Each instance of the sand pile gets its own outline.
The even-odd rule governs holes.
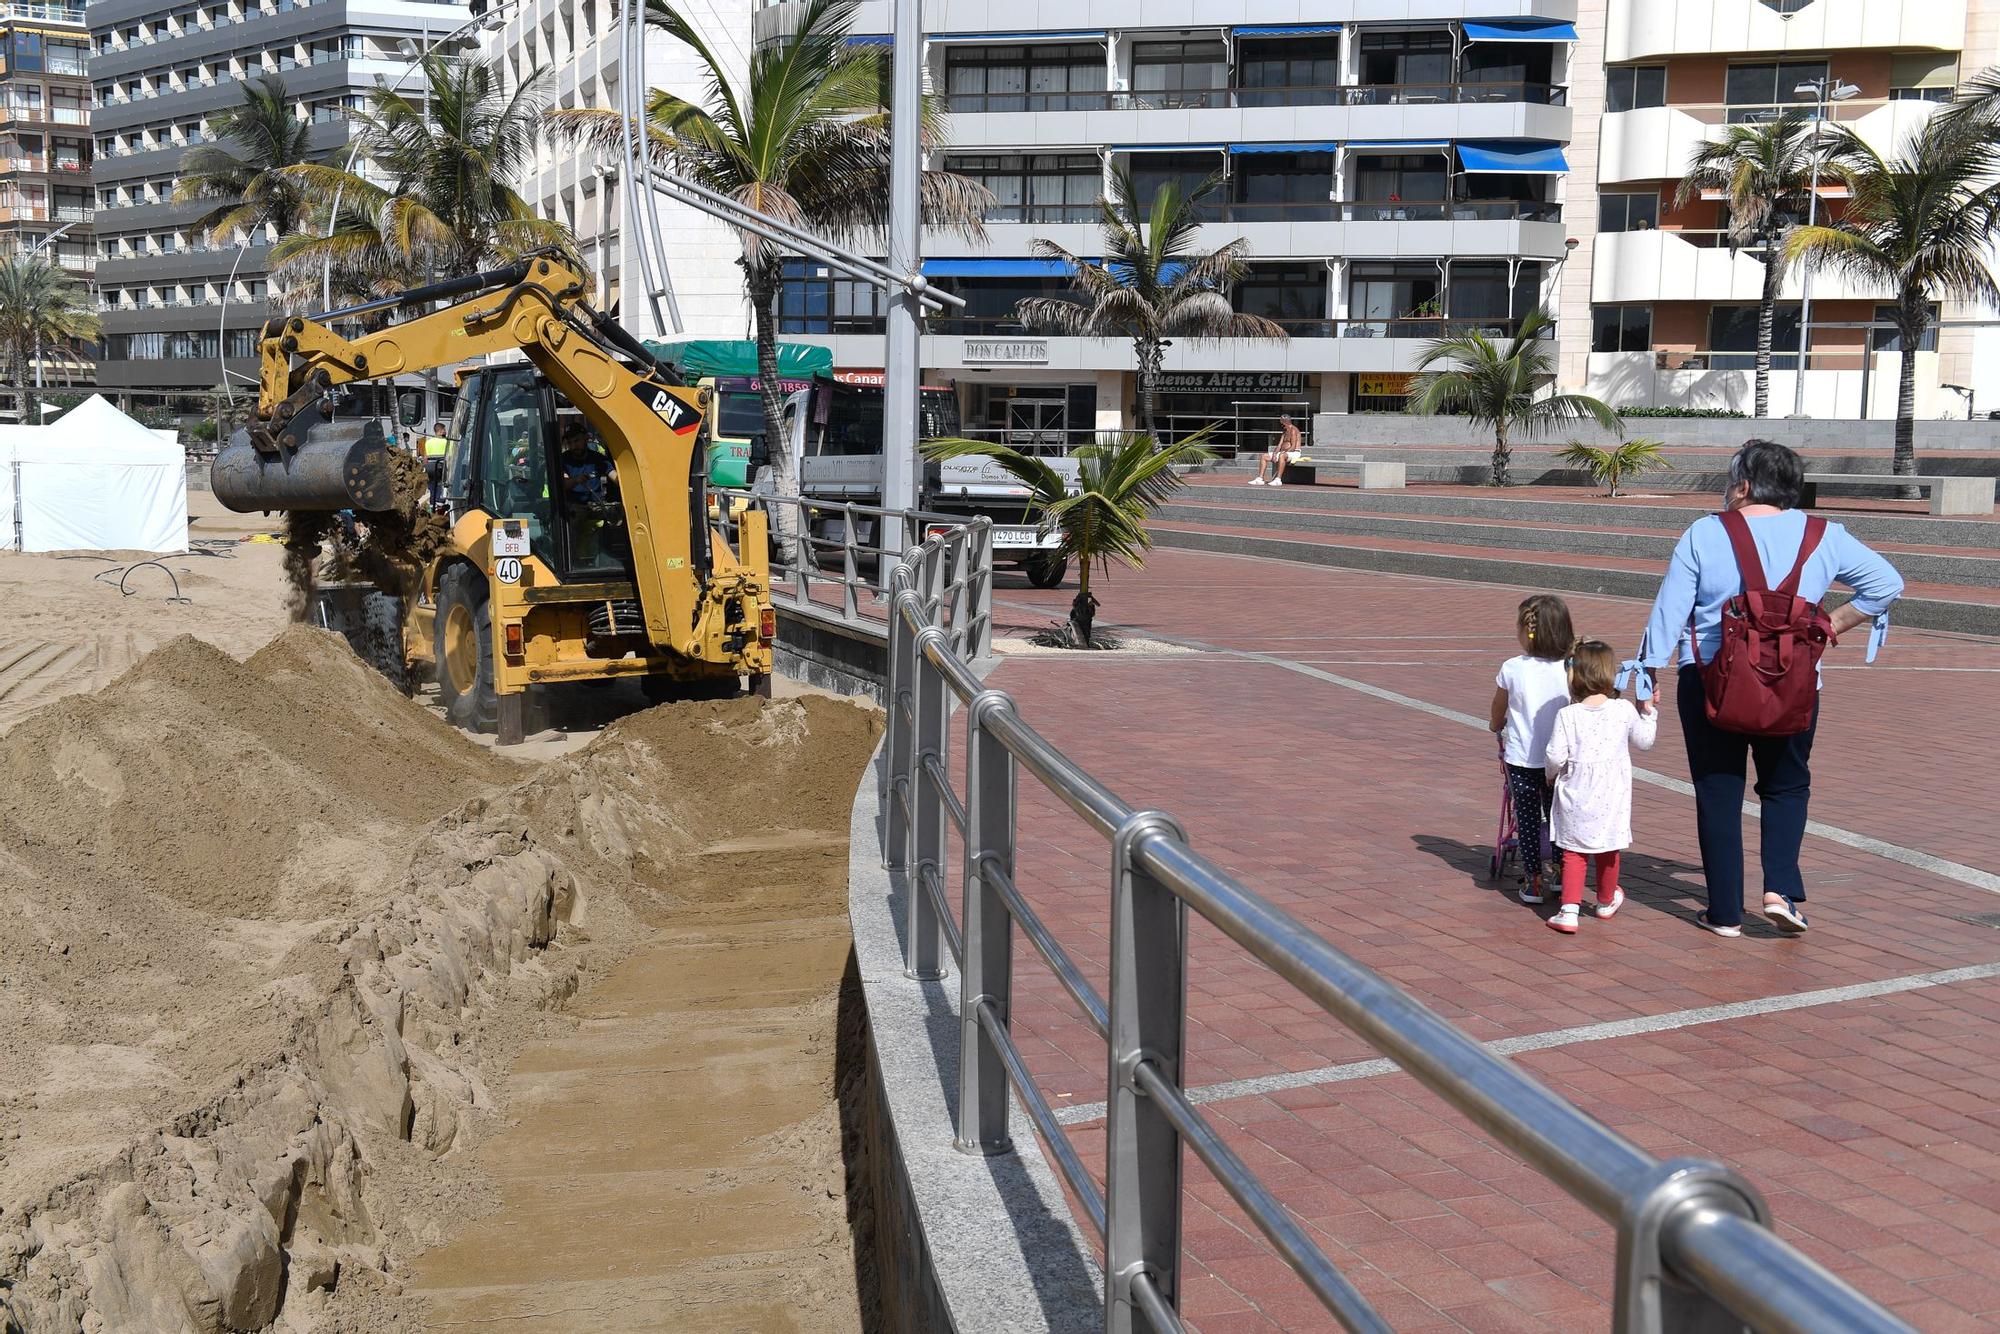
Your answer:
[[[845,797],[875,735],[872,715],[832,701],[732,702],[650,710],[530,776],[445,728],[358,663],[335,636],[298,627],[243,664],[188,639],[167,645],[99,694],[59,701],[0,739],[0,906],[13,926],[0,943],[0,1229],[0,1313],[9,1331],[379,1328],[405,1259],[441,1239],[488,1198],[464,1152],[494,1126],[497,1088],[520,1041],[557,1021],[552,1011],[655,924],[689,905],[753,914],[770,865],[830,856],[824,835],[788,840],[785,831],[845,827]]]

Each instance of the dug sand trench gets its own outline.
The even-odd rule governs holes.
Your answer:
[[[684,1118],[724,1178],[791,1188],[771,1250],[823,1257],[772,1309],[798,1302],[804,1328],[845,1328],[859,1322],[836,1104],[837,917],[844,804],[878,727],[873,714],[830,699],[668,706],[620,721],[584,749],[533,771],[472,745],[375,677],[333,636],[298,626],[243,663],[189,638],[166,645],[102,691],[59,700],[0,737],[0,902],[12,927],[0,943],[0,1307],[8,1331],[365,1330],[426,1325],[426,1298],[409,1284],[414,1256],[444,1320],[467,1294],[448,1291],[453,1238],[515,1208],[531,1165],[631,1071],[592,1074],[587,1050],[626,1019],[657,1012],[600,1050],[650,1040],[654,1066],[679,1073],[647,1096],[661,1123]],[[776,992],[731,1005],[731,950],[781,948],[787,938],[806,946]],[[721,1114],[734,1073],[761,1065],[790,1079],[784,1105],[733,1125]],[[568,1160],[603,1171],[651,1152],[638,1114],[621,1127],[608,1121]],[[725,1052],[729,1025],[768,1022],[785,1056]],[[723,1082],[694,1099],[687,1089],[708,1070]],[[652,1209],[691,1218],[684,1199]],[[690,1305],[686,1328],[711,1327]]]

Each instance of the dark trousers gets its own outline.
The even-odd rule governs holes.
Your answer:
[[[1699,671],[1688,665],[1679,672],[1677,703],[1697,804],[1697,823],[1711,922],[1722,925],[1740,924],[1743,913],[1743,806],[1747,758],[1754,758],[1757,774],[1755,789],[1761,801],[1760,846],[1764,891],[1803,901],[1806,895],[1798,863],[1807,820],[1811,781],[1809,763],[1817,722],[1817,704],[1812,725],[1796,736],[1768,738],[1747,736],[1719,729],[1707,720]]]
[[[1515,818],[1517,849],[1523,874],[1531,880],[1543,875],[1543,846],[1552,794],[1544,769],[1507,765],[1505,767],[1508,790]]]

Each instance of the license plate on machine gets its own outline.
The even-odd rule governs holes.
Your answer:
[[[1028,549],[1054,547],[1059,540],[1053,532],[1045,537],[1036,528],[1031,526],[996,526],[991,530],[992,544],[996,548]]]

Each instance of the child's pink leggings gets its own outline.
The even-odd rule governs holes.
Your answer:
[[[1580,904],[1582,899],[1587,862],[1594,862],[1596,867],[1598,903],[1609,903],[1616,897],[1621,853],[1615,851],[1593,854],[1586,854],[1564,849],[1562,853],[1562,905],[1573,906]]]

